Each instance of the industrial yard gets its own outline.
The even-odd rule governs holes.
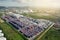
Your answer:
[[[53,24],[53,23],[48,20],[42,19],[35,19],[24,16],[19,14],[12,13],[8,14],[10,13],[5,13],[7,14],[3,14],[2,19],[6,21],[8,23],[12,25],[13,25],[14,29],[15,28],[20,32],[26,37],[28,38],[26,39],[32,40],[37,36],[40,34],[46,29]]]

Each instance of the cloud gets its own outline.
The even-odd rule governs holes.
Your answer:
[[[0,6],[29,6],[27,4],[29,3],[25,3],[21,1],[21,3],[19,0],[19,2],[16,0],[4,0],[2,1],[0,0]]]
[[[39,7],[42,7],[43,6],[43,7],[60,7],[60,0],[0,0],[0,3],[2,3],[3,4],[4,3],[6,5],[7,3],[8,5],[10,4],[10,5],[14,4],[15,5],[15,4],[21,5],[21,6],[24,5],[25,6],[26,5],[26,6],[39,6]],[[9,2],[11,2],[9,3]],[[10,3],[11,3],[11,4]]]
[[[11,1],[15,2],[17,0],[0,0],[1,1]]]
[[[27,4],[33,1],[31,0],[14,0],[20,3],[27,3]]]
[[[5,0],[0,0],[1,1],[7,1]]]

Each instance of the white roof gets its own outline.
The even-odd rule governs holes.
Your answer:
[[[0,30],[0,34],[2,31],[3,30]]]
[[[6,40],[6,38],[4,37],[0,37],[0,40]]]
[[[19,14],[15,14],[12,16],[18,17],[16,18],[22,17],[24,16]]]

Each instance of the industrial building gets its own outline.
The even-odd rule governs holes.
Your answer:
[[[33,38],[42,32],[49,27],[49,26],[53,23],[48,20],[42,19],[35,19],[24,16],[19,14],[12,13],[10,14],[6,14],[2,16],[2,20],[3,18],[4,20],[12,25],[14,26],[12,27],[14,27],[20,32],[28,38]]]

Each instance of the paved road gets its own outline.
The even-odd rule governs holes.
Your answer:
[[[36,39],[39,40],[43,37],[43,36],[54,24],[54,22],[49,28],[45,30],[46,31],[42,33],[39,38]]]

